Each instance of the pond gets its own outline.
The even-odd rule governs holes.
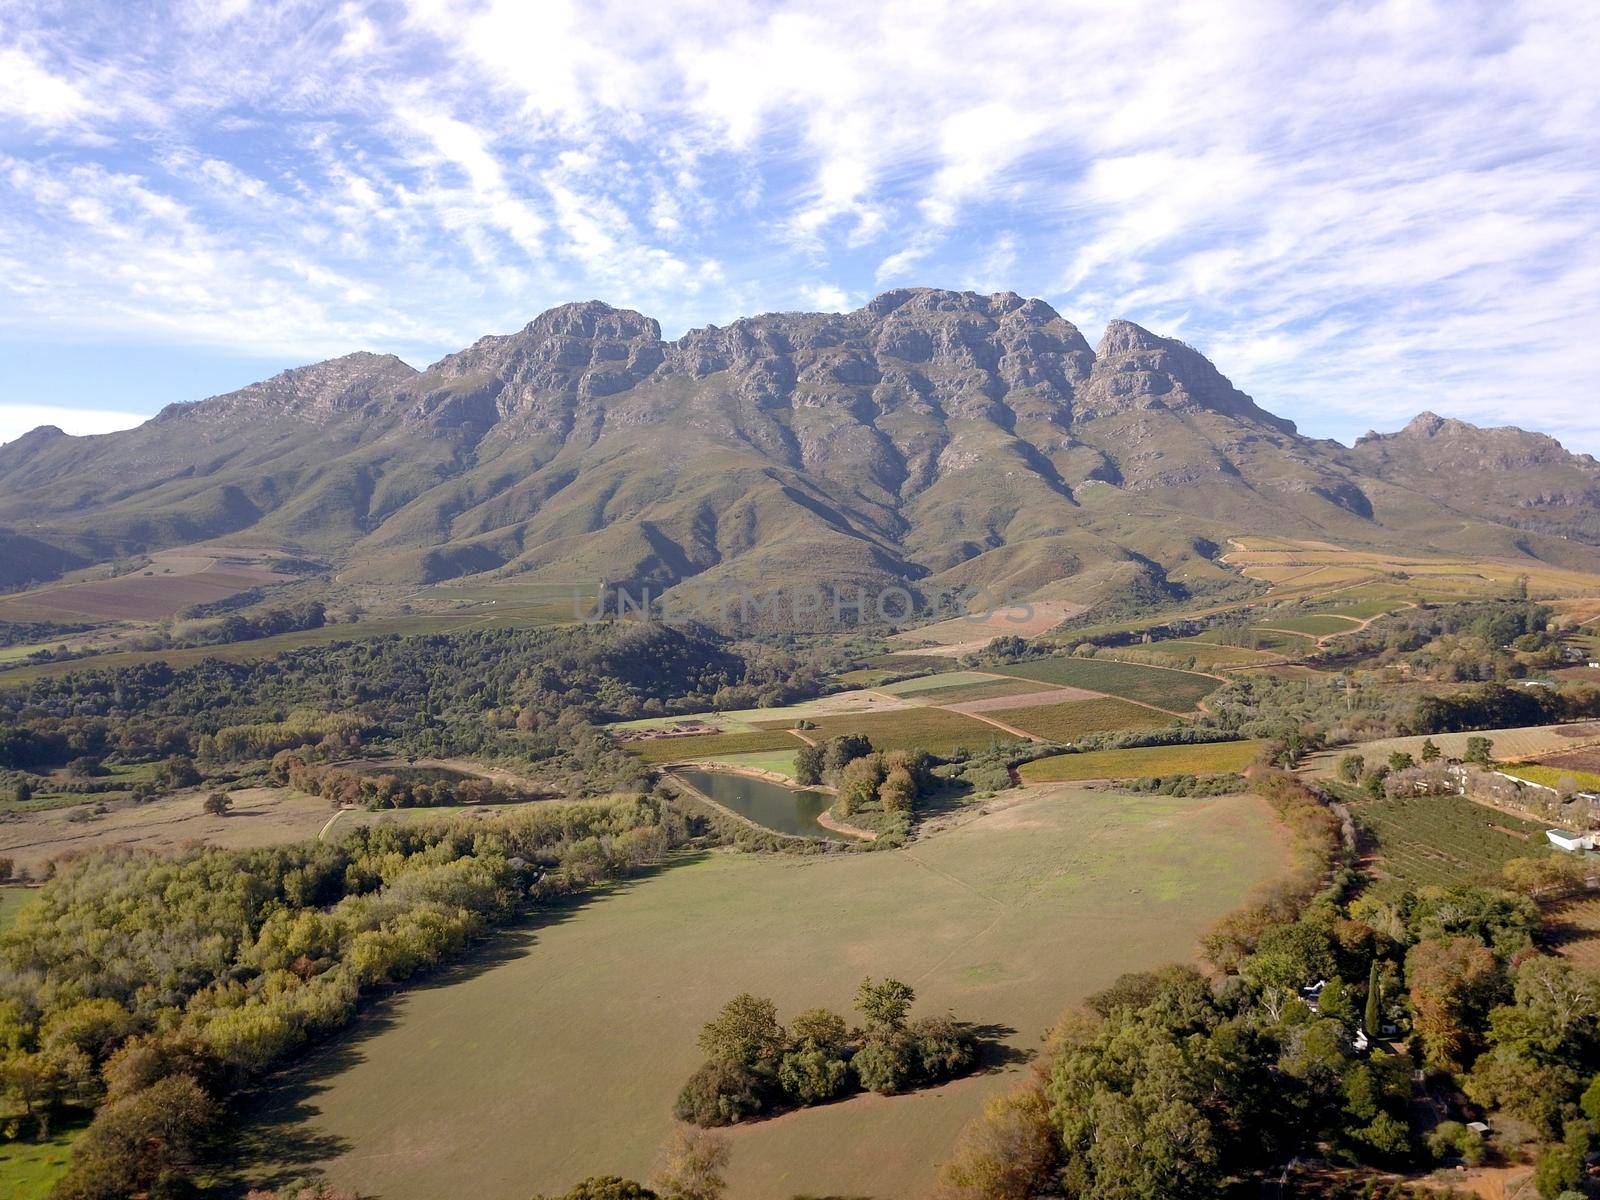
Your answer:
[[[834,797],[821,791],[790,787],[763,779],[730,772],[680,767],[671,773],[726,808],[764,827],[780,833],[817,837],[838,841],[856,840],[818,824],[817,818],[831,806]]]

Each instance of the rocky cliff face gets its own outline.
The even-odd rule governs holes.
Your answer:
[[[1358,440],[1347,458],[1354,467],[1425,495],[1455,509],[1528,530],[1543,531],[1600,545],[1600,464],[1591,456],[1571,453],[1552,437],[1512,427],[1486,428],[1424,412],[1395,434],[1370,433]]]
[[[1484,508],[1469,510],[1409,479],[1400,462],[1420,440],[1440,473],[1494,468],[1541,481],[1511,506],[1558,493],[1573,512],[1594,510],[1592,470],[1545,439],[1536,446],[1489,431],[1414,430],[1348,450],[1298,437],[1293,424],[1263,411],[1193,348],[1118,320],[1092,350],[1080,331],[1039,299],[902,288],[848,314],[769,313],[664,342],[654,319],[592,301],[551,309],[514,334],[489,336],[419,372],[389,356],[358,354],[295,370],[212,400],[173,406],[138,430],[87,439],[39,430],[0,451],[0,524],[19,524],[79,559],[224,536],[302,548],[339,559],[348,577],[412,583],[470,574],[714,584],[810,578],[994,585],[1075,598],[1131,583],[1159,588],[1222,575],[1211,556],[1228,535],[1251,532],[1472,547],[1559,556],[1571,548],[1528,541]]]

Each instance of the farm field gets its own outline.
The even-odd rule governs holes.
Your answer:
[[[719,758],[729,755],[782,750],[788,748],[791,754],[802,745],[800,740],[786,731],[791,722],[775,722],[773,728],[749,731],[658,738],[626,743],[625,748],[650,763],[661,763],[698,758]]]
[[[1504,773],[1549,788],[1560,788],[1564,782],[1569,782],[1579,788],[1588,791],[1600,789],[1600,775],[1590,771],[1572,769],[1544,763],[1505,764],[1499,768]]]
[[[1170,718],[1149,708],[1114,698],[1101,698],[986,711],[984,715],[1049,741],[1070,742],[1090,732],[1154,727],[1169,724]]]
[[[234,848],[250,848],[315,837],[334,811],[326,799],[275,788],[251,788],[233,793],[236,806],[227,816],[216,817],[202,811],[203,790],[181,793],[140,805],[123,805],[90,820],[72,820],[71,815],[81,809],[58,809],[18,814],[0,823],[0,856],[12,858],[20,867],[35,868],[59,854],[116,845],[168,851],[192,842]]]
[[[1319,637],[1351,632],[1361,623],[1357,620],[1329,613],[1275,615],[1269,611],[1256,623],[1256,627],[1290,631],[1314,637]]]
[[[1197,702],[1221,685],[1220,680],[1189,672],[1137,665],[1101,658],[1053,657],[997,668],[997,673],[1099,692],[1177,712],[1191,711]]]
[[[916,1014],[946,1011],[1005,1029],[1005,1042],[1025,1055],[1065,1006],[1128,970],[1189,957],[1204,928],[1285,864],[1283,842],[1264,802],[1246,795],[1199,801],[1109,795],[1058,787],[897,852],[806,858],[713,854],[696,857],[496,938],[476,960],[401,994],[321,1053],[285,1074],[236,1156],[257,1186],[275,1185],[316,1161],[337,1184],[393,1200],[434,1200],[470,1174],[478,1200],[524,1200],[533,1191],[557,1192],[593,1172],[646,1176],[656,1148],[672,1127],[670,1102],[699,1059],[695,1034],[723,1001],[741,990],[774,997],[784,1020],[812,1004],[844,1008],[863,974],[892,975],[917,988]],[[797,1194],[920,1198],[930,1193],[936,1164],[986,1097],[1013,1085],[1027,1068],[1021,1063],[906,1097],[863,1096],[731,1130],[730,1194],[745,1200],[777,1200]]]
[[[745,769],[762,771],[793,778],[795,753],[800,747],[800,743],[796,739],[795,750],[787,750],[726,755],[718,757],[715,761],[731,766]]]
[[[805,731],[808,737],[820,741],[842,734],[860,734],[869,737],[875,749],[886,750],[923,748],[935,753],[945,753],[963,746],[976,750],[990,745],[992,741],[1013,742],[1018,738],[975,718],[941,708],[922,707],[893,712],[815,718],[815,729]]]
[[[1493,744],[1492,756],[1501,761],[1538,757],[1600,743],[1600,720],[1561,725],[1521,727],[1465,733],[1433,734],[1432,739],[1446,757],[1460,757],[1465,754],[1468,740],[1476,736],[1488,737]],[[1354,744],[1309,756],[1301,769],[1319,777],[1330,777],[1336,771],[1338,760],[1346,754],[1362,754],[1370,763],[1382,760],[1395,751],[1403,751],[1417,757],[1427,736],[1406,736]]]
[[[1494,880],[1508,860],[1556,853],[1543,837],[1546,826],[1514,816],[1461,797],[1449,796],[1417,796],[1359,802],[1351,807],[1354,818],[1375,837],[1378,874],[1384,887],[1395,888]]]
[[[910,696],[926,692],[995,682],[994,676],[985,672],[971,671],[947,671],[929,675],[916,677],[885,685],[877,690],[896,696]]]
[[[1104,750],[1058,755],[1027,763],[1017,769],[1024,783],[1139,778],[1177,774],[1214,775],[1242,771],[1254,761],[1264,742],[1246,741]]]
[[[1097,653],[1097,658],[1112,658],[1122,661],[1183,668],[1194,667],[1209,670],[1272,660],[1275,656],[1270,653],[1239,646],[1231,646],[1194,639],[1172,639],[1150,643],[1106,648]]]
[[[989,676],[978,682],[927,689],[914,694],[918,703],[936,705],[963,705],[974,702],[1034,693],[1041,686],[1035,681]],[[1071,697],[1077,689],[1058,689],[1062,698]]]
[[[891,641],[916,646],[931,643],[942,646],[964,645],[975,642],[984,643],[998,636],[1009,635],[1032,637],[1045,633],[1068,618],[1086,611],[1086,605],[1051,601],[1038,601],[1023,605],[999,609],[992,612],[954,618],[895,634]]]

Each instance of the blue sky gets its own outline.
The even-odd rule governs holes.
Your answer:
[[[47,421],[81,433],[132,423],[166,403],[226,390],[295,364],[363,348],[397,353],[418,365],[567,300],[596,297],[657,316],[667,334],[764,310],[853,308],[887,287],[923,284],[1040,295],[1094,338],[1120,316],[1194,343],[1261,403],[1325,437],[1396,428],[1419,410],[1553,431],[1572,448],[1600,453],[1600,23],[1600,6],[1585,2],[1079,4],[948,2],[566,4],[557,0],[413,0],[409,3],[0,3],[0,441]]]

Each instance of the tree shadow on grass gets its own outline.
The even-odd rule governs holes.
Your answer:
[[[1036,1055],[1036,1051],[1013,1045],[1007,1040],[1016,1036],[1017,1030],[1010,1026],[996,1023],[976,1024],[968,1023],[965,1028],[973,1036],[975,1044],[975,1058],[970,1074],[992,1075],[1031,1061]]]
[[[218,1195],[236,1199],[252,1188],[275,1190],[318,1178],[321,1166],[355,1149],[349,1139],[313,1127],[322,1110],[320,1098],[331,1088],[334,1079],[365,1061],[364,1044],[395,1027],[403,1017],[404,998],[427,990],[458,985],[521,958],[537,948],[541,932],[574,918],[586,909],[616,899],[669,868],[704,859],[704,852],[681,852],[664,863],[581,894],[544,903],[514,923],[504,926],[451,962],[391,988],[373,992],[350,1023],[286,1067],[264,1078],[236,1100],[236,1128],[221,1159]]]

